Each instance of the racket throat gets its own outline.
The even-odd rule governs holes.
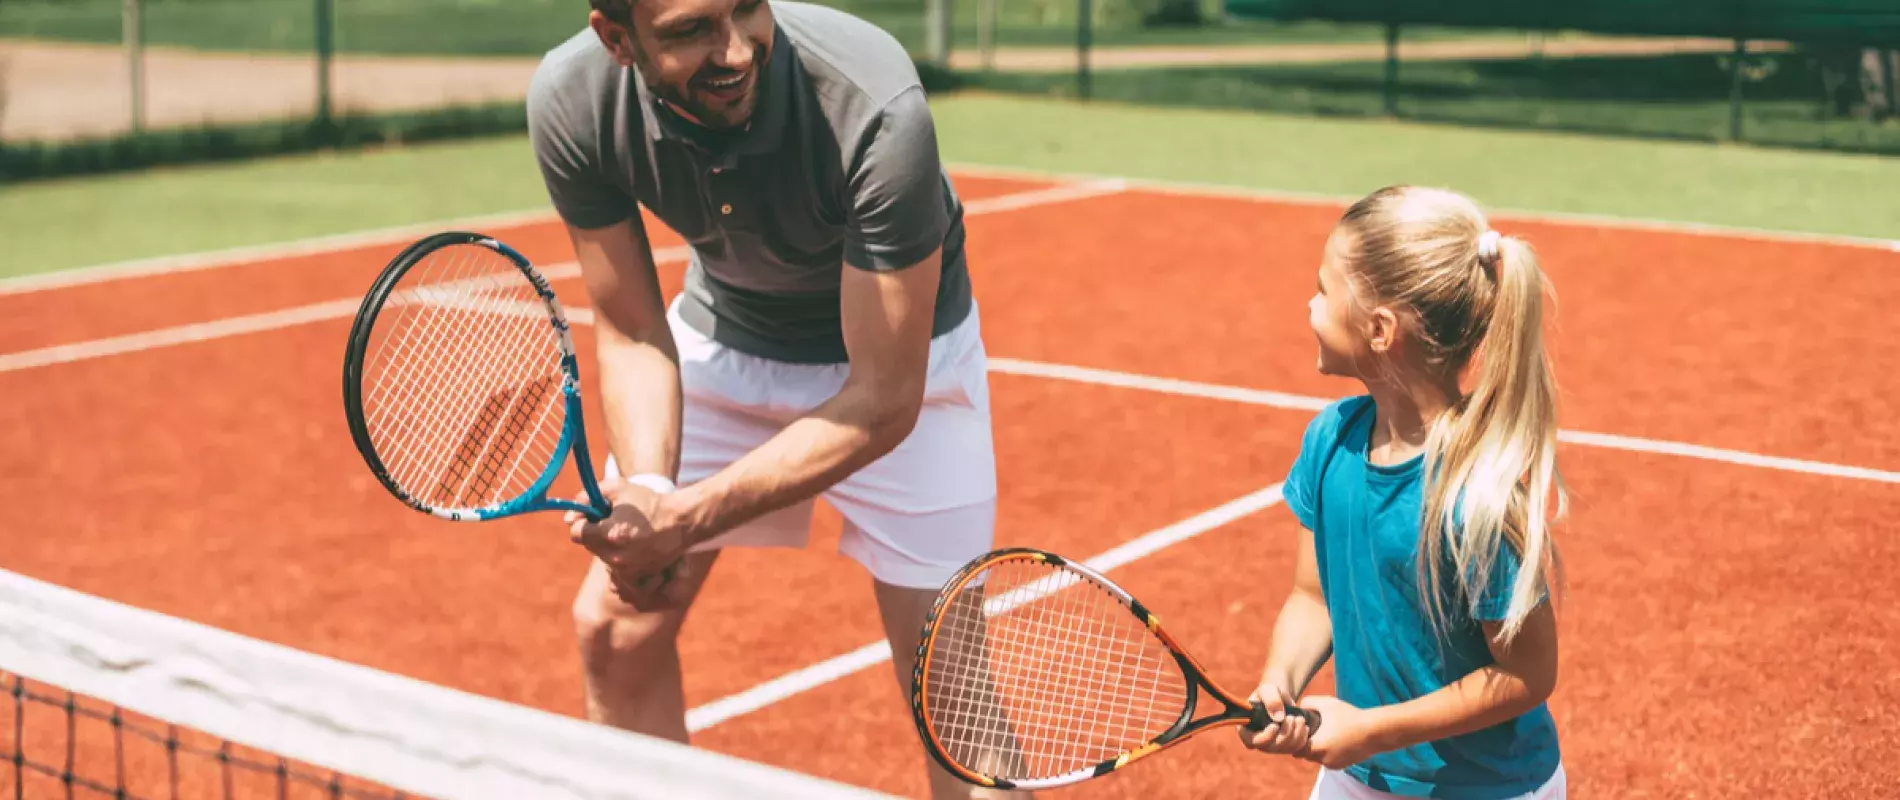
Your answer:
[[[1205,690],[1196,685],[1193,691],[1187,693],[1181,713],[1173,724],[1153,740],[1158,743],[1170,742],[1193,732],[1212,720],[1204,720],[1199,725],[1193,720],[1200,694]],[[1192,672],[1186,672],[1184,664],[1184,675],[1192,675]]]

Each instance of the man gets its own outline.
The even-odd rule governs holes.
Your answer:
[[[760,0],[591,0],[590,28],[547,54],[529,91],[531,139],[553,203],[567,225],[596,314],[597,361],[610,455],[602,480],[616,511],[599,525],[571,519],[573,537],[596,555],[574,605],[591,719],[657,736],[687,740],[676,634],[720,547],[803,545],[814,498],[822,494],[846,519],[839,549],[868,569],[904,699],[918,634],[936,591],[959,566],[991,548],[996,494],[984,346],[964,264],[962,206],[940,164],[931,116],[912,62],[891,36],[858,19],[825,7]],[[669,310],[662,301],[641,205],[686,239],[693,250],[683,292]],[[983,796],[929,762],[933,796]]]

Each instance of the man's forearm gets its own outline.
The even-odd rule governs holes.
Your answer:
[[[567,227],[595,314],[595,351],[607,443],[621,474],[655,473],[672,478],[678,469],[681,396],[677,350],[667,323],[666,310],[642,218],[637,213],[617,223],[599,228]]]
[[[916,419],[916,408],[880,399],[867,387],[850,387],[790,424],[757,448],[709,478],[681,489],[676,497],[689,541],[702,541],[762,515],[816,495],[894,449],[908,434]]]
[[[621,475],[652,473],[675,479],[679,464],[679,435],[682,403],[676,351],[669,333],[662,327],[625,338],[604,332],[597,348],[603,410],[611,449]]]

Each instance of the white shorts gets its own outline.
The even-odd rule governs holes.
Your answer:
[[[1343,771],[1322,768],[1308,800],[1405,800],[1399,795],[1371,788]],[[1560,764],[1551,777],[1539,788],[1529,793],[1517,796],[1516,800],[1563,800],[1567,795],[1567,778]]]
[[[845,520],[838,550],[864,565],[877,580],[902,587],[938,589],[962,566],[993,546],[997,491],[985,352],[974,307],[966,321],[931,342],[925,397],[915,428],[896,449],[821,493]],[[849,365],[811,365],[769,360],[732,350],[693,330],[679,318],[676,303],[667,316],[679,355],[683,399],[680,486],[705,479],[767,441],[789,423],[833,397],[842,387]],[[756,519],[693,548],[707,550],[735,546],[803,548],[808,543],[815,500],[807,500]],[[610,454],[602,473],[611,477],[619,473]]]

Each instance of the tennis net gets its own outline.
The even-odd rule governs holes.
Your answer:
[[[300,651],[110,601],[0,569],[0,798],[382,798],[792,798],[870,798],[882,795],[789,771],[645,737]]]

